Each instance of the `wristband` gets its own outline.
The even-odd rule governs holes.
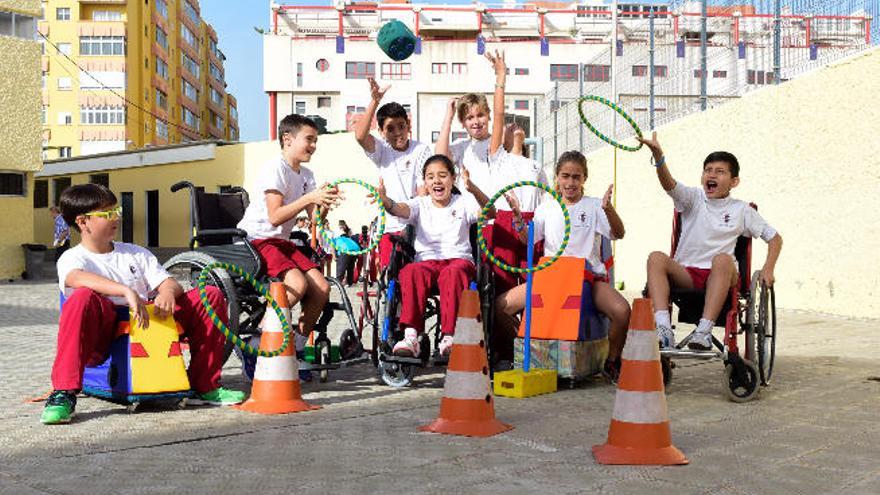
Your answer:
[[[665,155],[663,155],[660,160],[654,163],[654,165],[656,168],[663,167],[661,166],[665,165]]]
[[[396,204],[396,202],[390,198],[388,198],[388,201],[390,202],[390,206],[385,209],[389,211],[393,210],[393,209]]]
[[[505,87],[505,85],[503,84],[495,84],[496,89],[497,88],[504,89]]]

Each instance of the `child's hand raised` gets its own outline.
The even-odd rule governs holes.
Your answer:
[[[496,76],[501,76],[506,74],[507,69],[504,57],[504,52],[496,50],[494,57],[490,51],[486,51],[485,55],[492,65],[494,69]]]
[[[651,139],[636,137],[638,141],[648,147],[651,151],[655,160],[655,161],[659,161],[663,156],[663,152],[661,147],[657,139],[657,135],[656,131],[653,131]]]
[[[374,78],[367,78],[368,82],[370,86],[371,97],[373,101],[377,102],[381,101],[385,94],[390,88],[390,84],[382,88],[378,84]]]
[[[467,169],[462,167],[461,171],[461,175],[464,186],[467,191],[473,193],[475,186],[471,180],[470,175]]]
[[[375,189],[377,194],[370,194],[370,199],[371,205],[379,201],[384,204],[385,200],[387,197],[386,193],[386,189],[384,185],[384,181],[380,176],[378,185]]]
[[[450,118],[455,116],[457,109],[459,99],[456,97],[452,97],[449,101],[447,105],[447,117]]]
[[[612,202],[613,188],[613,184],[611,184],[604,195],[602,200],[601,207],[605,210],[613,207]]]

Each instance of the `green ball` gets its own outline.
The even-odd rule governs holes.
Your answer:
[[[391,20],[384,25],[380,30],[377,37],[377,42],[382,51],[392,59],[396,61],[401,61],[409,57],[415,49],[416,41],[416,37],[413,33],[404,23],[399,20]]]

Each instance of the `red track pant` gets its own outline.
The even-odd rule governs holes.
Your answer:
[[[424,331],[424,316],[428,298],[433,288],[438,287],[440,296],[440,317],[442,334],[454,335],[459,304],[462,293],[475,276],[476,269],[471,261],[464,259],[449,259],[447,260],[432,260],[412,263],[404,267],[399,274],[401,301],[401,311],[400,324],[401,328],[414,328],[420,333]]]
[[[52,385],[55,390],[81,390],[85,366],[99,364],[107,358],[110,346],[116,335],[117,325],[117,316],[114,304],[111,300],[87,288],[79,288],[66,300],[60,317],[56,356],[52,371]],[[225,339],[221,332],[215,328],[199,299],[198,291],[194,289],[177,298],[174,317],[184,330],[184,335],[188,338],[191,355],[191,362],[188,372],[191,385],[196,392],[203,393],[219,388]],[[207,291],[208,299],[212,306],[225,322],[227,312],[225,299],[219,288],[208,286]]]

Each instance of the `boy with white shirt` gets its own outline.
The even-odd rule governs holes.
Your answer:
[[[737,238],[741,235],[759,237],[768,243],[767,257],[761,272],[762,281],[771,286],[774,282],[774,268],[782,247],[782,237],[748,203],[730,197],[730,190],[739,184],[739,165],[735,155],[723,151],[710,153],[703,163],[702,188],[687,187],[675,180],[666,165],[664,155],[654,132],[651,139],[638,139],[651,150],[660,184],[673,200],[676,211],[682,213],[682,228],[674,259],[659,251],[650,254],[647,265],[648,290],[654,306],[658,338],[665,349],[675,346],[668,307],[670,287],[705,289],[706,293],[702,317],[688,344],[689,348],[697,350],[712,350],[711,331],[730,290],[739,280],[734,255]]]
[[[421,182],[421,171],[425,162],[432,154],[430,146],[410,138],[411,126],[409,118],[403,106],[395,102],[388,103],[379,108],[378,105],[390,86],[380,89],[374,78],[368,78],[371,91],[371,98],[364,115],[355,127],[355,137],[367,155],[376,165],[387,192],[388,197],[396,202],[405,202],[418,195],[418,187]],[[382,269],[387,267],[390,261],[392,250],[391,236],[400,235],[406,227],[405,223],[392,215],[387,215],[386,220],[385,231],[379,245],[379,258]],[[370,126],[375,112],[382,138],[377,138],[370,134]]]
[[[53,391],[47,401],[41,420],[45,424],[68,423],[75,412],[76,394],[82,387],[84,368],[88,365],[101,363],[106,358],[117,330],[116,306],[128,306],[133,312],[134,319],[147,329],[150,317],[145,302],[153,300],[155,316],[163,318],[172,313],[189,340],[192,357],[188,375],[196,396],[191,403],[221,405],[237,404],[243,400],[244,393],[222,388],[219,384],[225,340],[223,334],[215,327],[200,301],[197,288],[185,293],[182,288],[162,267],[152,253],[137,245],[115,242],[121,212],[114,194],[104,186],[96,184],[81,184],[66,189],[60,199],[61,214],[67,223],[81,234],[81,243],[63,254],[57,264],[59,284],[65,300],[59,323],[57,350],[52,372]],[[222,320],[226,314],[226,302],[221,291],[215,287],[207,287],[208,300]]]

